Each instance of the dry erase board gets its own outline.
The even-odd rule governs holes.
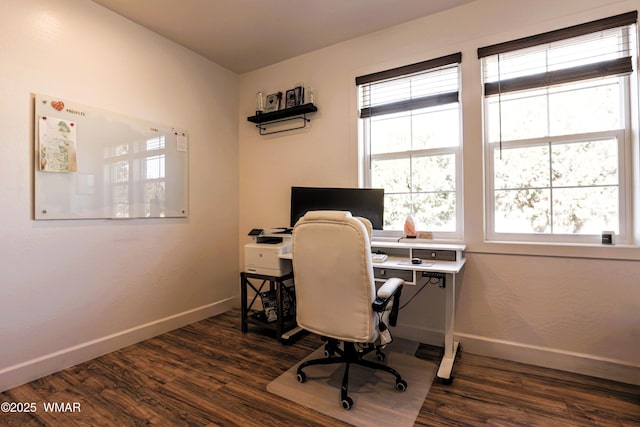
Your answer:
[[[34,121],[35,162],[34,169],[34,216],[35,220],[58,219],[101,219],[188,217],[188,137],[185,131],[144,121],[61,99],[39,94],[35,96]]]

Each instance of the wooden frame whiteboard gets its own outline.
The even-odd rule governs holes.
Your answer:
[[[184,131],[152,123],[37,93],[35,97],[34,120],[34,220],[65,219],[175,218],[188,216],[188,135]],[[57,153],[62,160],[63,167],[52,168],[47,165],[46,156],[56,149],[57,140],[67,144]],[[58,123],[62,132],[56,135]],[[65,163],[67,155],[74,160]],[[42,129],[48,125],[50,130]]]

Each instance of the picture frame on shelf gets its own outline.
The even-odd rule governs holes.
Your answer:
[[[282,97],[282,92],[278,92],[271,94],[267,95],[266,99],[265,108],[265,113],[272,112],[280,110]]]
[[[296,99],[296,105],[303,105],[305,100],[304,87],[305,86],[298,86],[294,88]]]
[[[304,86],[298,86],[294,88],[286,91],[286,108],[290,108],[304,104]]]
[[[296,106],[295,94],[295,90],[291,89],[286,91],[285,106],[285,108],[291,108],[295,106]]]

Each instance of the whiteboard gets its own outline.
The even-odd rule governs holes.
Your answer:
[[[36,94],[34,113],[34,159],[34,218],[38,220],[59,219],[107,219],[188,217],[188,136],[185,131],[140,120],[58,98]]]

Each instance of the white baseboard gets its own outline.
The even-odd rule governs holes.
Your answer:
[[[413,326],[400,324],[391,328],[391,332],[392,336],[415,342],[427,344],[440,347],[444,346],[444,334],[442,331],[420,328]]]
[[[167,332],[224,312],[233,308],[234,298],[224,300],[160,319],[119,332],[36,358],[5,368],[0,371],[0,392],[7,390],[78,364]]]
[[[469,334],[455,334],[455,339],[459,341],[463,352],[503,359],[527,364],[585,375],[636,385],[640,385],[640,366],[636,366],[624,361],[605,358],[587,354],[566,351],[562,350],[488,338]],[[406,325],[400,325],[396,328],[392,328],[392,336],[437,346],[444,346],[444,334],[440,331],[428,330]]]
[[[462,347],[462,351],[492,357],[580,374],[626,383],[640,386],[640,366],[635,366],[627,362],[587,354],[500,340],[496,340],[468,334],[454,334]]]

